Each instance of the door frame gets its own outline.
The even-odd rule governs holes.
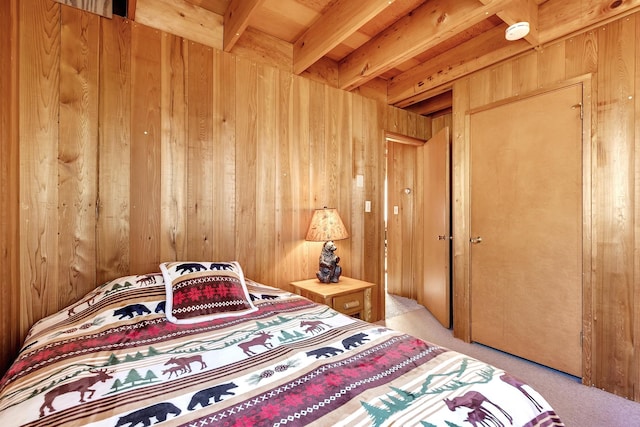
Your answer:
[[[412,210],[412,228],[422,229],[424,224],[421,216],[415,214],[422,209],[426,202],[424,184],[425,165],[421,164],[424,153],[425,148],[430,141],[444,131],[446,142],[446,159],[444,168],[446,176],[445,182],[446,190],[446,223],[444,232],[446,243],[447,260],[445,286],[446,284],[447,305],[446,312],[448,318],[445,327],[451,327],[451,318],[453,314],[452,303],[452,275],[451,214],[452,210],[451,203],[452,188],[451,183],[451,125],[445,125],[425,140],[385,130],[386,163],[384,176],[385,184],[384,207],[385,216],[384,227],[383,257],[384,261],[382,288],[384,294],[387,290],[388,273],[388,230],[392,217],[389,192],[389,179],[394,170],[390,165],[394,150],[394,144],[413,147],[416,151],[416,163],[414,182],[414,202]],[[424,287],[425,271],[423,259],[426,242],[424,233],[413,233],[419,244],[412,247],[410,261],[411,267],[409,272],[412,279],[413,292],[418,303],[427,307],[424,300]],[[423,286],[416,286],[419,282]],[[441,323],[444,320],[437,318]]]
[[[383,258],[384,262],[382,286],[382,293],[386,294],[387,290],[388,274],[388,261],[389,257],[388,248],[388,243],[389,239],[388,234],[389,224],[392,220],[390,212],[391,208],[389,204],[389,182],[390,172],[394,170],[391,164],[394,151],[393,144],[412,147],[416,150],[425,144],[428,140],[413,137],[390,131],[385,131],[385,160],[384,180],[385,184],[384,205],[385,216],[383,228],[384,229],[383,238]],[[415,218],[412,214],[411,226],[414,227],[416,224]],[[413,277],[413,269],[406,273]],[[413,258],[406,260],[412,265]]]
[[[596,172],[592,160],[592,154],[596,147],[595,133],[597,117],[592,112],[593,105],[597,104],[592,83],[592,73],[559,82],[533,91],[474,108],[469,105],[469,93],[465,94],[466,100],[456,90],[457,88],[470,90],[469,82],[464,86],[454,86],[454,100],[453,104],[454,128],[464,130],[455,136],[452,153],[453,186],[452,190],[453,236],[453,328],[454,336],[466,342],[471,342],[470,271],[470,194],[470,114],[576,84],[582,84],[583,91],[582,168],[582,186],[583,192],[582,223],[582,324],[583,384],[591,384],[592,378],[591,357],[593,333],[593,275],[592,270],[593,256],[591,223],[592,219],[592,202],[593,194],[592,177]]]

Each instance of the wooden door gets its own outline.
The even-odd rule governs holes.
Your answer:
[[[423,167],[419,172],[419,187],[423,188],[423,197],[421,213],[423,225],[422,229],[422,240],[424,249],[421,262],[423,279],[418,287],[418,302],[426,307],[443,326],[449,329],[451,320],[450,277],[450,146],[449,128],[445,127],[418,149],[419,163]]]
[[[470,114],[471,174],[471,296],[471,336],[473,340],[577,376],[582,376],[581,326],[582,318],[582,135],[581,107],[582,103],[582,84],[576,84]]]

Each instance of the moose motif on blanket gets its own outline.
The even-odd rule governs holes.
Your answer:
[[[274,336],[270,333],[264,332],[259,332],[258,336],[249,341],[241,343],[237,345],[242,349],[244,353],[250,356],[257,354],[249,349],[252,347],[255,346],[263,346],[266,348],[271,348],[274,346],[266,341]]]
[[[181,373],[188,373],[192,372],[191,363],[200,363],[200,371],[208,366],[203,360],[201,355],[193,355],[195,356],[179,357],[173,357],[168,360],[164,365],[166,366],[171,365],[177,365],[173,368],[170,368],[162,372],[164,374],[168,372],[171,378],[172,373],[176,373],[177,376],[178,372]]]
[[[61,395],[73,392],[80,392],[80,397],[79,402],[85,402],[85,394],[89,393],[87,399],[91,399],[96,391],[97,390],[90,388],[98,382],[105,382],[114,377],[105,369],[101,369],[99,370],[92,370],[88,371],[96,375],[88,377],[84,377],[68,383],[60,385],[47,392],[44,397],[44,402],[40,408],[40,417],[44,417],[45,413],[45,409],[47,409],[51,412],[54,412],[53,402],[55,398]]]
[[[307,320],[300,322],[300,327],[306,328],[304,330],[305,333],[311,333],[313,334],[321,332],[326,328],[330,328],[331,327],[327,324],[319,320],[315,321],[310,321]]]
[[[491,404],[501,412],[512,425],[514,418],[498,405],[490,400],[480,392],[474,391],[470,391],[462,395],[449,399],[443,399],[450,411],[455,411],[457,408],[464,407],[471,409],[467,416],[467,420],[474,426],[480,426],[493,425],[499,427],[505,426],[501,421],[486,408],[482,406],[485,403]]]

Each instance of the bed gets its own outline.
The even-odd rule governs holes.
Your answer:
[[[247,279],[237,262],[181,262],[161,264],[161,272],[119,278],[99,286],[79,301],[33,325],[15,361],[0,381],[0,425],[137,427],[142,426],[371,426],[563,426],[561,420],[540,394],[510,374],[478,360],[388,328],[349,317],[303,297]]]

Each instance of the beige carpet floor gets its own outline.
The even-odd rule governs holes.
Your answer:
[[[580,379],[479,344],[467,343],[453,337],[452,331],[441,326],[428,311],[414,301],[391,295],[386,304],[387,319],[378,323],[410,334],[425,340],[471,356],[505,370],[524,380],[545,397],[555,410],[567,427],[640,427],[640,404],[593,387],[582,385]]]

